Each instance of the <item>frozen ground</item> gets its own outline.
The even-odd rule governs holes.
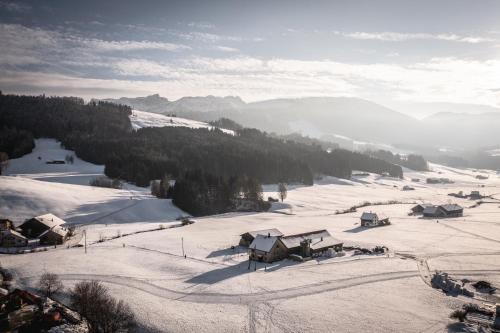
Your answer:
[[[86,255],[82,248],[60,249],[25,255],[0,256],[2,265],[15,271],[19,281],[33,287],[38,277],[46,270],[58,273],[68,287],[80,280],[97,279],[106,283],[117,297],[123,298],[131,304],[143,326],[152,330],[183,332],[203,331],[210,332],[448,332],[449,313],[464,302],[464,298],[447,296],[428,286],[430,273],[440,269],[460,278],[484,279],[500,285],[500,178],[492,171],[461,170],[432,164],[433,172],[421,173],[405,170],[405,180],[370,175],[344,180],[328,177],[309,187],[291,185],[286,202],[273,205],[273,211],[265,213],[234,213],[195,219],[196,223],[185,227],[172,228],[130,235],[90,246]],[[71,222],[87,228],[89,240],[95,241],[104,233],[109,236],[174,225],[175,216],[183,214],[167,200],[158,200],[148,195],[146,190],[116,190],[43,181],[37,174],[52,172],[44,169],[37,173],[36,164],[24,173],[31,176],[0,176],[0,214],[21,217],[52,211]],[[345,243],[365,246],[384,245],[390,248],[390,255],[334,258],[322,258],[299,264],[286,260],[269,265],[248,268],[244,248],[230,246],[238,244],[240,233],[276,227],[286,234],[325,228]],[[452,201],[466,207],[464,217],[439,221],[407,215],[414,202],[446,203]],[[391,218],[391,226],[369,229],[359,227],[359,216],[363,210],[385,213]],[[475,201],[450,197],[448,193],[478,190],[493,197],[478,207],[470,208]],[[383,203],[396,199],[398,204],[370,206],[348,214],[335,213],[362,202]],[[448,177],[456,182],[448,185],[426,185],[426,177]],[[274,185],[267,185],[265,196],[276,196]],[[478,172],[489,174],[488,180],[476,180]],[[415,186],[416,191],[401,191],[403,185]],[[421,183],[411,183],[410,178],[421,178]]]
[[[134,110],[130,118],[134,129],[137,129],[145,127],[167,127],[165,126],[177,127],[202,128],[213,129],[215,128],[207,123],[184,118],[176,117],[165,116],[165,115],[147,112]],[[224,133],[234,135],[234,131],[226,129],[219,129],[224,132]]]

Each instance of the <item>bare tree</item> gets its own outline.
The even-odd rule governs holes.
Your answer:
[[[282,202],[286,199],[287,195],[287,185],[284,183],[279,183],[278,186],[278,195]]]
[[[126,331],[135,326],[135,320],[134,315],[130,307],[124,302],[115,300],[109,293],[108,289],[98,281],[85,281],[76,284],[70,294],[71,304],[87,321],[89,332],[94,333],[109,333]]]
[[[58,275],[53,273],[48,273],[47,271],[46,273],[42,274],[38,283],[38,288],[43,292],[46,297],[50,297],[55,293],[59,292],[64,289],[63,283],[60,280]]]

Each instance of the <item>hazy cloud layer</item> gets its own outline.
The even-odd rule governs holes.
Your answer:
[[[356,96],[382,102],[402,101],[471,103],[498,106],[500,102],[500,40],[498,21],[482,20],[469,27],[465,21],[461,27],[454,21],[431,21],[412,28],[411,17],[403,25],[376,24],[385,29],[371,29],[362,18],[346,21],[341,15],[335,20],[321,20],[322,13],[316,12],[318,20],[311,20],[301,16],[302,11],[284,13],[280,16],[274,16],[251,6],[232,15],[218,16],[208,9],[192,15],[197,9],[164,4],[178,19],[165,20],[151,11],[131,11],[128,16],[113,19],[90,13],[85,17],[69,16],[69,9],[53,20],[43,19],[42,14],[59,10],[56,6],[40,8],[36,3],[15,3],[0,1],[0,14],[4,13],[0,22],[0,89],[7,92],[63,94],[79,95],[87,98],[129,96],[157,93],[173,98],[189,95],[238,95],[247,100],[256,100],[280,97],[327,96]],[[32,23],[32,16],[38,17],[37,24]],[[491,7],[492,16],[497,8]]]

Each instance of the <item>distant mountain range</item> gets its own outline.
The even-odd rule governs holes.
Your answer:
[[[438,113],[420,120],[372,102],[358,98],[340,97],[315,97],[291,99],[276,99],[258,102],[246,103],[238,97],[217,97],[213,96],[201,97],[185,97],[175,101],[171,101],[158,95],[152,95],[146,97],[111,99],[105,101],[129,105],[136,110],[167,114],[175,114],[181,117],[202,121],[211,121],[223,117],[229,118],[247,127],[253,127],[270,132],[285,134],[296,132],[309,136],[338,143],[347,148],[355,148],[360,144],[380,147],[385,144],[418,148],[437,148],[446,147],[455,149],[483,147],[500,144],[500,112],[489,112],[478,114],[470,114],[446,112]]]

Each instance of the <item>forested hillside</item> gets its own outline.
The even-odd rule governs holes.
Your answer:
[[[183,181],[184,187],[173,192],[182,194],[185,203],[187,192],[196,197],[195,191],[186,188],[187,184],[193,184],[192,179],[204,179],[204,196],[211,199],[214,189],[236,183],[243,183],[233,178],[245,178],[245,186],[255,181],[259,183],[275,183],[279,182],[312,184],[315,173],[345,178],[349,178],[353,169],[379,173],[386,172],[395,177],[402,177],[401,167],[370,156],[339,149],[328,152],[319,145],[303,143],[270,136],[256,129],[238,129],[235,135],[228,135],[219,130],[195,129],[179,127],[143,128],[133,131],[129,118],[131,107],[102,102],[85,104],[80,98],[0,95],[0,122],[5,128],[0,147],[13,157],[29,152],[33,146],[33,138],[46,137],[58,139],[68,149],[74,150],[79,157],[89,162],[105,165],[105,172],[109,177],[123,179],[141,186],[147,186],[151,180],[167,175]],[[197,211],[205,212],[204,206]],[[224,210],[218,207],[217,212]]]

